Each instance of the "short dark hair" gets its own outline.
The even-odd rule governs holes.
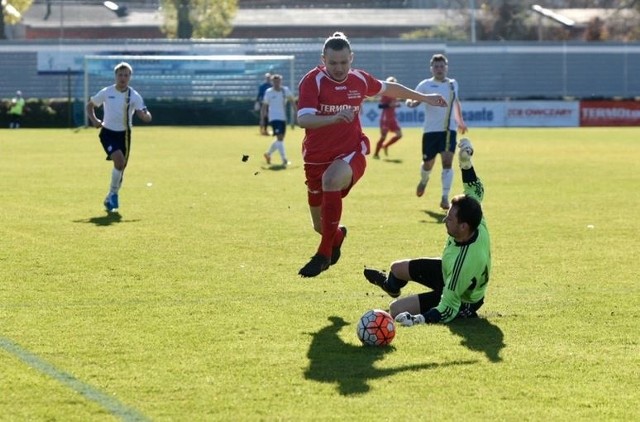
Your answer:
[[[444,62],[445,65],[449,64],[448,63],[448,61],[445,55],[443,54],[434,54],[431,59],[430,61],[430,65],[432,65],[436,62]]]
[[[480,224],[483,217],[483,211],[480,202],[473,197],[465,194],[461,194],[454,197],[451,202],[451,206],[457,208],[457,218],[459,223],[466,223],[471,227],[471,231],[475,231]]]
[[[328,37],[325,41],[323,49],[323,53],[325,53],[327,49],[331,49],[335,51],[339,51],[346,48],[351,51],[350,43],[345,34],[341,32],[335,32],[332,36]]]

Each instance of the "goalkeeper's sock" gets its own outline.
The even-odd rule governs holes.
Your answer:
[[[450,168],[448,169],[443,169],[442,172],[441,176],[442,184],[442,196],[446,198],[448,198],[452,186],[454,175],[454,171]]]
[[[390,272],[386,282],[387,287],[391,290],[394,291],[398,291],[403,288],[408,284],[408,281],[399,279],[391,272]]]
[[[117,194],[121,186],[121,185],[123,178],[123,171],[115,168],[113,168],[112,171],[110,189],[110,193],[115,194]]]

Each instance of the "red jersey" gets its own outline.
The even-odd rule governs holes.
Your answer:
[[[349,107],[354,108],[357,115],[351,123],[344,122],[313,129],[305,129],[305,136],[302,147],[303,158],[305,163],[314,164],[327,163],[356,151],[360,151],[364,149],[363,154],[369,154],[369,141],[363,132],[359,117],[361,105],[365,98],[378,95],[383,87],[383,83],[366,72],[358,69],[351,69],[343,82],[338,82],[332,79],[326,71],[325,66],[319,66],[306,74],[301,80],[299,86],[298,117],[311,113],[318,115],[334,115],[341,109]]]
[[[391,97],[386,96],[382,96],[379,103],[382,107],[382,113],[380,119],[380,129],[392,130],[396,131],[399,127],[396,117],[396,110],[398,103],[396,99]]]

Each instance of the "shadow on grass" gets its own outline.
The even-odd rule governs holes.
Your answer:
[[[438,212],[430,210],[426,210],[423,212],[430,217],[435,221],[431,221],[423,220],[420,222],[427,223],[432,223],[443,224],[444,222],[444,218],[446,217],[446,213],[442,212]]]
[[[393,375],[400,372],[433,369],[455,365],[469,365],[478,361],[458,361],[441,364],[435,363],[430,363],[407,365],[394,368],[377,368],[373,366],[375,362],[383,359],[386,354],[391,353],[396,350],[393,346],[381,347],[370,347],[348,344],[342,341],[338,335],[343,326],[350,325],[340,317],[334,316],[328,318],[331,324],[312,334],[313,338],[307,356],[310,362],[305,374],[305,379],[328,383],[336,383],[339,393],[344,396],[367,393],[370,389],[368,381]]]
[[[273,164],[271,165],[265,165],[261,166],[262,170],[276,171],[280,171],[290,169],[296,169],[300,167],[301,166],[278,164]]]
[[[121,223],[137,222],[141,220],[123,220],[121,214],[117,212],[108,212],[106,215],[102,216],[79,220],[75,220],[72,222],[79,223],[88,223],[93,224],[97,226],[108,226]]]
[[[452,333],[461,337],[461,345],[471,350],[484,353],[489,360],[494,363],[501,362],[500,352],[506,346],[504,342],[504,335],[500,328],[484,318],[476,318],[472,319],[467,319],[455,320],[447,325]]]
[[[394,159],[384,158],[382,161],[395,164],[402,164],[403,162],[403,160],[401,159]]]

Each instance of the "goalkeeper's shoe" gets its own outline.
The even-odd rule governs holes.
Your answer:
[[[328,269],[331,264],[331,259],[319,254],[315,254],[311,259],[305,266],[300,269],[298,274],[303,277],[314,277],[318,275],[322,272]]]
[[[395,290],[389,288],[387,281],[387,277],[385,273],[379,270],[370,268],[364,268],[364,274],[365,278],[371,283],[379,287],[389,295],[390,297],[395,298],[399,297],[401,293],[399,289]]]
[[[425,318],[422,314],[412,315],[408,312],[402,312],[395,317],[395,321],[401,325],[406,327],[410,327],[414,325],[425,324]]]
[[[339,230],[341,230],[343,234],[343,238],[340,244],[339,245],[332,248],[332,253],[330,265],[335,265],[339,260],[341,256],[341,247],[347,235],[347,228],[344,226],[339,226]]]

